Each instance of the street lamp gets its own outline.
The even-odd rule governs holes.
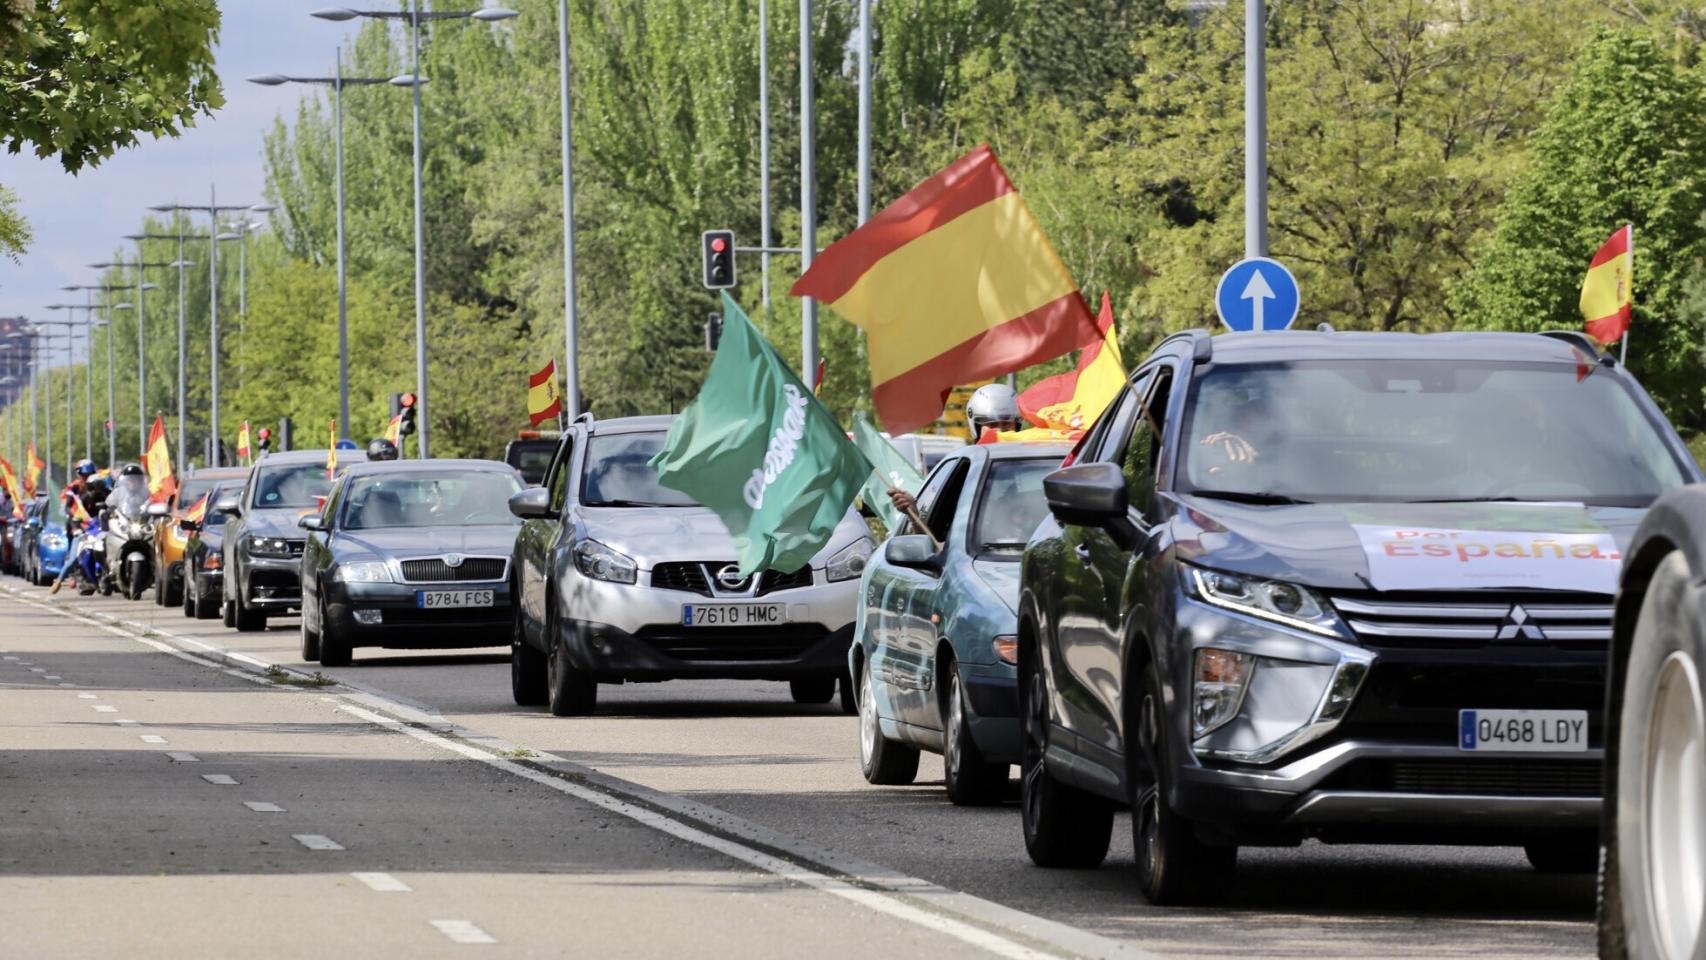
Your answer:
[[[518,17],[515,11],[499,7],[487,7],[470,11],[421,10],[421,0],[415,0],[408,11],[357,10],[346,8],[329,8],[315,11],[310,15],[326,20],[340,22],[362,17],[374,19],[407,21],[411,31],[411,69],[409,74],[392,79],[392,85],[411,87],[413,92],[413,175],[415,256],[417,408],[419,445],[419,456],[424,459],[429,457],[430,418],[425,305],[425,288],[421,87],[425,82],[420,71],[420,37],[422,20],[473,19],[489,23]]]
[[[50,337],[54,339],[64,338],[66,342],[66,384],[65,397],[66,405],[65,450],[68,478],[77,460],[73,449],[72,428],[73,415],[71,373],[70,366],[74,360],[74,335],[70,329],[79,325],[72,321],[60,321],[46,320],[36,322],[36,326],[47,326],[68,328],[61,333],[44,333],[44,337]],[[46,461],[52,463],[51,452],[52,415],[50,402],[44,401],[44,406],[47,410],[46,433],[48,443]],[[49,309],[59,309],[63,306]]]
[[[174,203],[153,206],[149,209],[159,212],[195,211],[208,213],[210,217],[210,395],[210,434],[214,439],[210,466],[221,466],[219,436],[219,380],[218,275],[217,271],[218,251],[217,229],[219,213],[238,210],[262,213],[273,211],[275,206],[268,204],[232,205],[217,205],[215,188],[210,185],[210,203],[206,206]]]
[[[344,154],[341,96],[345,85],[365,86],[387,84],[398,78],[343,77],[341,47],[337,51],[335,74],[332,78],[310,77],[294,77],[275,74],[260,75],[248,78],[250,82],[271,86],[287,83],[316,84],[330,84],[333,94],[335,141],[335,179],[338,303],[339,377],[339,424],[347,431],[350,420],[349,405],[349,357],[347,311]]]
[[[92,387],[92,336],[91,325],[88,318],[95,308],[93,304],[52,304],[45,307],[50,310],[85,310],[84,320],[81,324],[71,321],[62,322],[69,327],[81,326],[85,332],[85,425],[86,431],[84,456],[92,458],[93,452],[92,422],[93,418]],[[70,400],[70,381],[71,373],[68,367],[67,378],[68,454],[72,445],[69,434],[71,413]],[[73,351],[68,363],[74,363],[74,341],[67,346]]]
[[[145,332],[146,328],[144,292],[157,289],[157,285],[143,281],[144,268],[153,267],[172,266],[172,262],[158,261],[152,262],[142,260],[139,249],[138,261],[133,264],[118,262],[90,264],[91,269],[106,269],[136,267],[137,351],[137,370],[139,426],[139,444],[143,455],[146,456],[148,426],[146,414],[147,410],[146,343]]]
[[[114,420],[113,395],[113,364],[111,327],[109,323],[107,341],[107,387],[108,415],[105,428],[109,441],[109,456],[107,461],[109,465],[116,461],[116,424]],[[110,312],[106,320],[96,321],[92,312],[84,314],[88,325],[86,342],[88,347],[87,353],[86,386],[92,421],[92,338],[95,326],[110,322]],[[83,290],[88,295],[95,290],[107,294],[119,290],[128,290],[129,286],[106,284],[66,285],[61,288],[67,291]],[[90,456],[92,456],[92,422],[85,422],[89,435]],[[91,305],[90,310],[97,309],[99,305]]]
[[[182,229],[182,218],[174,215],[174,221],[178,229],[176,233],[156,233],[148,232],[126,235],[126,239],[134,240],[138,246],[138,258],[142,258],[141,245],[144,239],[176,239],[178,259],[167,264],[177,269],[178,281],[177,353],[176,388],[177,412],[176,476],[185,475],[186,462],[185,443],[186,429],[186,368],[187,338],[185,314],[185,269],[195,264],[184,258],[184,235]]]

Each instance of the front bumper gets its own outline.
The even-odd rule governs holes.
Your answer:
[[[301,604],[300,561],[299,557],[283,558],[245,556],[242,561],[241,589],[245,606],[270,611],[282,611],[299,609]]]
[[[331,583],[326,590],[325,616],[330,627],[356,647],[373,646],[403,649],[427,649],[496,646],[510,643],[512,617],[510,588],[506,580],[489,582],[425,583]],[[417,593],[423,590],[492,590],[494,595],[491,607],[456,607],[425,609],[418,606]],[[370,619],[369,611],[378,613],[379,623],[364,623],[357,619],[358,610]]]
[[[185,590],[191,590],[191,579],[193,578],[193,594],[201,598],[207,603],[215,607],[222,605],[224,580],[221,570],[196,569],[190,572],[186,566]]]
[[[816,623],[792,623],[770,627],[684,627],[677,623],[649,625],[631,633],[613,625],[583,620],[569,620],[560,622],[571,665],[606,681],[645,681],[692,678],[784,680],[840,676],[844,670],[844,657],[854,626],[849,622],[834,630]]]

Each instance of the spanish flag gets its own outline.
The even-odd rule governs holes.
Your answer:
[[[337,445],[338,441],[337,420],[334,418],[329,421],[329,430],[326,469],[328,479],[335,479],[337,463]]]
[[[201,524],[205,518],[210,494],[204,494],[183,513],[183,519],[195,524]]]
[[[25,473],[22,479],[23,489],[29,499],[33,500],[39,488],[39,482],[45,463],[38,456],[35,443],[31,442],[27,445],[26,466]]]
[[[247,462],[251,455],[250,423],[245,419],[241,424],[240,431],[237,438],[236,451],[238,456]]]
[[[531,425],[536,426],[546,420],[562,415],[562,401],[558,391],[554,358],[552,358],[543,369],[530,376],[528,384],[528,408]]]
[[[84,505],[81,497],[68,488],[62,494],[67,503],[67,508],[70,518],[82,524],[89,524],[92,519]]]
[[[23,493],[12,465],[3,458],[0,458],[0,486],[4,491],[11,501],[14,515],[20,520],[24,517],[24,504]]]
[[[1034,425],[1033,429],[1052,432],[1046,439],[1074,439],[1082,435],[1119,393],[1127,381],[1108,294],[1104,293],[1096,326],[1099,333],[1097,339],[1083,346],[1076,370],[1039,381],[1017,397],[1021,413]],[[1021,435],[1033,432],[1019,431]]]
[[[404,414],[400,411],[388,420],[387,425],[384,431],[383,438],[395,446],[401,451],[402,441],[401,427]]]
[[[953,386],[1001,375],[1068,352],[1098,337],[1088,308],[1066,268],[988,146],[983,145],[918,186],[824,252],[789,292],[819,299],[867,333],[874,404],[885,430],[893,435],[912,431],[940,417]]]
[[[148,479],[151,502],[161,502],[169,499],[177,491],[172,471],[172,461],[166,438],[166,431],[162,416],[158,415],[150,430],[145,456],[145,467]]]
[[[1627,224],[1612,235],[1593,256],[1581,290],[1579,305],[1584,319],[1587,334],[1602,344],[1611,344],[1623,338],[1631,324],[1633,267],[1633,248],[1632,225]]]

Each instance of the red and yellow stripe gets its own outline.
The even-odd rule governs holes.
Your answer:
[[[1617,230],[1594,255],[1583,283],[1579,304],[1588,334],[1602,344],[1610,344],[1622,338],[1629,328],[1632,317],[1633,256],[1632,226],[1627,224]]]
[[[555,363],[553,357],[544,368],[529,377],[528,392],[528,405],[530,424],[535,426],[548,419],[561,416],[562,402],[557,388]]]
[[[1088,307],[1054,249],[988,146],[982,146],[914,189],[825,251],[793,288],[792,295],[815,297],[867,332],[874,404],[887,432],[902,434],[938,418],[954,385],[996,376],[1069,352],[1097,336]]]

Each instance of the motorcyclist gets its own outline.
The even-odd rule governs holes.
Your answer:
[[[396,445],[386,438],[377,438],[370,441],[366,449],[366,454],[368,462],[381,461],[395,461],[400,457]]]
[[[106,494],[106,484],[97,479],[99,471],[91,459],[85,458],[75,464],[71,480],[61,494],[67,510],[66,531],[68,537],[74,536],[82,523],[80,516],[94,517],[104,503]]]
[[[974,443],[996,442],[1001,432],[1011,432],[1020,430],[1022,419],[1017,396],[1011,387],[1001,383],[991,383],[978,388],[967,401],[965,409],[971,435]],[[889,495],[892,502],[902,511],[911,514],[916,508],[916,501],[913,495],[897,488],[890,488]]]

